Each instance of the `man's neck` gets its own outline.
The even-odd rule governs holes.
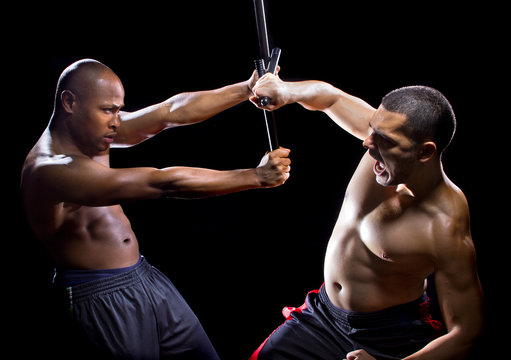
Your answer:
[[[424,199],[434,191],[438,186],[438,185],[444,181],[444,173],[440,159],[436,160],[431,160],[420,169],[414,173],[414,176],[409,179],[406,184],[401,184],[396,188],[396,192],[406,195],[412,196],[418,199]]]
[[[65,122],[63,120],[57,121],[52,117],[50,124],[46,130],[45,137],[45,147],[49,153],[56,155],[76,156],[87,157],[104,165],[109,167],[109,150],[105,151],[104,153],[90,154],[84,151],[78,146],[73,141],[69,131],[64,125],[60,125]]]

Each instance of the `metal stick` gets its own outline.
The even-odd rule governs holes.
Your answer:
[[[271,65],[273,72],[275,72],[280,55],[280,49],[275,48],[270,59],[270,51],[264,4],[264,0],[254,0],[254,5],[256,20],[256,24],[258,36],[260,53],[260,60],[256,60],[256,68],[260,79],[266,72],[265,64],[268,63]],[[269,119],[268,120],[267,111],[263,110],[269,144],[270,152],[279,147],[278,142],[274,113],[272,111]],[[261,98],[261,104],[265,105],[269,104],[270,100],[269,98]]]

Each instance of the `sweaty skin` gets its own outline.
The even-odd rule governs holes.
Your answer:
[[[434,273],[439,303],[448,332],[405,359],[451,359],[465,356],[482,327],[482,292],[476,269],[475,251],[470,232],[468,205],[464,193],[448,179],[443,169],[440,156],[433,142],[416,143],[409,139],[405,132],[406,115],[388,111],[381,105],[377,110],[365,102],[326,83],[318,81],[286,82],[268,73],[257,82],[251,101],[260,107],[259,99],[266,95],[273,100],[265,109],[273,110],[287,104],[298,102],[307,109],[323,111],[342,128],[362,140],[367,151],[361,160],[348,185],[338,219],[330,238],[325,258],[324,272],[326,292],[333,304],[343,309],[364,312],[376,311],[415,300],[424,293],[427,277]],[[374,359],[362,349],[347,355],[347,359]]]
[[[281,148],[267,154],[256,168],[225,171],[187,167],[110,169],[110,146],[126,147],[137,144],[170,127],[192,124],[206,119],[223,110],[248,99],[255,81],[253,76],[247,81],[214,90],[179,94],[161,103],[131,113],[120,111],[124,104],[124,89],[118,76],[103,64],[92,60],[84,60],[71,65],[62,75],[56,93],[55,109],[49,124],[26,158],[22,173],[22,194],[27,216],[35,234],[47,249],[58,267],[77,269],[104,269],[130,266],[136,263],[140,257],[137,239],[120,204],[128,201],[166,197],[201,197],[214,196],[244,190],[279,186],[289,178],[289,150]]]

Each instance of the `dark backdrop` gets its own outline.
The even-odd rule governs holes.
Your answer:
[[[4,310],[11,319],[5,348],[25,353],[45,354],[54,336],[45,298],[53,266],[27,226],[19,200],[19,173],[25,156],[46,126],[52,111],[55,86],[61,70],[74,61],[89,56],[105,63],[121,77],[126,91],[125,103],[128,111],[160,102],[179,92],[211,89],[249,78],[258,52],[252,0],[208,2],[202,1],[118,4],[84,3],[72,7],[51,5],[19,6],[10,25],[3,30],[7,42],[3,60],[9,96],[4,101],[7,129],[4,159],[8,161],[5,249],[6,267],[4,297],[11,300]],[[444,157],[444,168],[451,179],[464,191],[471,207],[473,237],[478,253],[479,270],[487,300],[486,308],[487,327],[480,348],[487,354],[501,354],[493,327],[503,321],[499,292],[506,284],[505,247],[509,237],[497,215],[508,211],[498,205],[505,200],[499,180],[505,177],[506,160],[497,145],[506,144],[507,128],[503,103],[497,99],[504,71],[499,65],[502,46],[499,22],[494,16],[502,10],[481,8],[449,8],[429,2],[419,6],[375,5],[366,1],[351,5],[321,0],[308,3],[292,1],[269,1],[267,13],[272,45],[282,48],[280,76],[286,80],[321,79],[377,106],[383,94],[402,85],[424,84],[441,90],[451,102],[458,117],[457,135]],[[321,285],[324,252],[341,203],[345,187],[363,151],[362,144],[339,128],[324,113],[306,111],[298,105],[290,105],[275,112],[281,145],[292,149],[292,176],[283,187],[199,200],[155,200],[126,204],[124,208],[139,239],[141,250],[151,263],[168,275],[195,311],[223,359],[245,359],[283,319],[279,313],[284,306],[301,306],[306,292]],[[112,151],[111,158],[113,167],[188,165],[220,169],[255,167],[268,147],[262,113],[247,101],[200,124],[170,130],[134,148]]]

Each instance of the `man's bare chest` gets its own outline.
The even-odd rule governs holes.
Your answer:
[[[427,256],[431,248],[431,220],[423,211],[398,197],[394,197],[384,201],[377,206],[371,211],[365,214],[358,219],[357,230],[357,234],[360,241],[368,250],[383,260],[395,262],[419,258],[423,256]]]

